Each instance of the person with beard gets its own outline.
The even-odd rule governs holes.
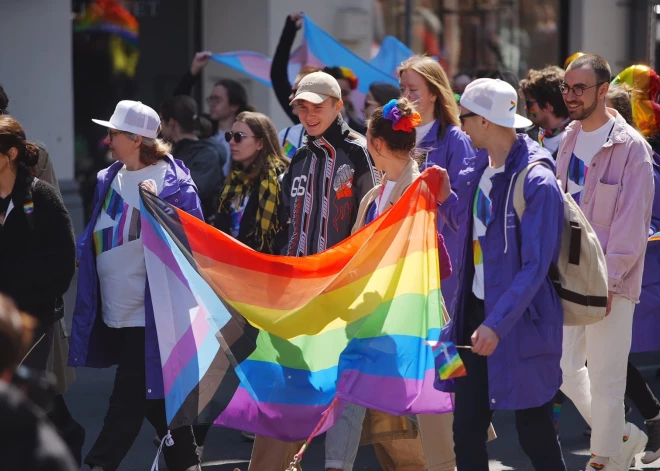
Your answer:
[[[625,423],[624,400],[628,356],[631,348],[633,313],[640,296],[644,261],[654,195],[654,185],[650,145],[616,110],[606,107],[606,97],[609,89],[610,67],[602,57],[586,53],[570,63],[560,88],[572,122],[566,129],[557,157],[557,177],[578,204],[596,232],[606,257],[609,292],[606,317],[593,325],[564,327],[562,366],[563,382],[561,389],[574,403],[591,428],[591,456],[586,470],[627,471],[647,442],[647,436],[632,423]]]

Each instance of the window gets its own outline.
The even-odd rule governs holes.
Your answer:
[[[411,49],[417,53],[424,53],[438,57],[451,76],[459,72],[482,75],[487,75],[496,70],[508,70],[522,78],[530,68],[540,68],[550,64],[561,65],[559,29],[558,23],[560,0],[413,0]],[[375,0],[377,11],[382,11],[382,32],[406,41],[406,0]]]

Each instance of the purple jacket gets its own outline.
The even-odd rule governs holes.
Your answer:
[[[433,165],[437,165],[447,170],[453,187],[460,172],[464,167],[464,159],[473,157],[475,153],[469,138],[459,127],[452,125],[448,126],[442,136],[438,136],[439,121],[436,121],[420,144],[419,148],[429,150],[426,158],[420,167],[420,172]],[[457,248],[457,238],[455,233],[446,226],[443,219],[438,217],[438,233],[443,236],[445,245],[450,258],[453,269],[450,277],[442,279],[441,286],[443,296],[447,309],[451,313],[457,285],[457,277],[459,258]]]
[[[660,350],[660,240],[647,243],[642,280],[642,289],[639,302],[636,306],[633,319],[633,331],[631,353],[637,353]],[[654,152],[652,157],[655,185],[655,190],[651,220],[650,235],[660,231],[660,155]]]
[[[494,330],[500,338],[498,346],[488,359],[489,401],[492,409],[518,410],[540,406],[551,400],[561,385],[560,359],[562,351],[563,311],[559,298],[548,276],[550,265],[557,262],[563,224],[563,198],[554,174],[555,165],[551,155],[526,136],[519,135],[506,160],[505,170],[492,178],[491,196],[493,212],[482,247],[483,253],[485,296],[485,325]],[[459,175],[454,185],[455,191],[437,211],[452,229],[457,230],[461,260],[458,277],[460,281],[452,318],[442,331],[442,339],[461,345],[469,344],[471,333],[464,328],[470,313],[464,309],[467,297],[471,295],[474,272],[472,245],[473,214],[471,209],[481,176],[488,165],[488,155],[480,150]],[[515,212],[513,202],[513,187],[516,175],[531,161],[544,160],[553,170],[537,165],[528,174],[524,187],[526,209],[521,222]],[[451,388],[451,383],[441,381],[440,388],[447,390]]]
[[[93,231],[103,203],[112,182],[123,164],[116,162],[98,173],[93,205],[94,209],[91,220],[77,242],[77,257],[79,264],[76,304],[74,309],[72,333],[70,340],[68,364],[74,367],[82,366],[100,368],[106,368],[118,363],[119,353],[117,346],[117,329],[108,328],[100,315],[100,294],[93,240]],[[197,194],[197,189],[187,169],[182,162],[169,156],[169,167],[166,173],[163,188],[159,196],[169,203],[203,220],[200,201]],[[146,399],[160,399],[164,397],[161,363],[152,304],[147,280],[145,288],[145,341]]]

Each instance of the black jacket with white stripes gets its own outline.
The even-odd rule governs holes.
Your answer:
[[[281,188],[280,221],[284,224],[278,233],[277,244],[281,255],[302,256],[315,254],[324,251],[348,237],[355,222],[360,202],[367,192],[379,182],[379,175],[367,150],[365,138],[348,127],[339,114],[337,119],[323,135],[317,138],[309,137],[304,145],[295,154],[282,180]]]

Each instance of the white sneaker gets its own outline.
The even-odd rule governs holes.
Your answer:
[[[636,464],[636,456],[643,451],[647,443],[648,439],[647,435],[638,428],[634,424],[630,423],[631,431],[628,439],[624,441],[621,454],[615,457],[611,457],[606,471],[627,471]]]

